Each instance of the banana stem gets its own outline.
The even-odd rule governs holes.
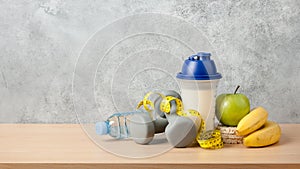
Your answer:
[[[234,92],[235,95],[238,90],[240,86],[241,85],[238,85]]]

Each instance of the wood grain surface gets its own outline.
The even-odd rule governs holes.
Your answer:
[[[272,146],[261,148],[246,148],[241,145],[225,145],[224,149],[214,150],[206,150],[198,147],[180,148],[173,148],[164,153],[151,157],[138,159],[121,157],[103,150],[90,139],[78,124],[0,124],[0,168],[71,168],[75,169],[80,168],[107,168],[111,169],[120,168],[126,169],[147,168],[209,168],[300,168],[300,124],[281,124],[282,132],[282,136],[280,142]],[[151,154],[159,144],[155,145],[144,145],[144,151]],[[114,148],[121,150],[125,147],[114,143]],[[134,145],[133,141],[127,141]]]

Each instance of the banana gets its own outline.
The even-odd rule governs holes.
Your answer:
[[[241,119],[237,126],[236,133],[239,136],[245,136],[255,131],[264,125],[264,124],[267,120],[268,116],[268,112],[262,107],[258,107],[254,109],[251,112]]]
[[[261,147],[270,145],[275,143],[279,141],[281,134],[281,130],[280,126],[276,123],[271,121],[268,121],[265,123],[263,128],[252,133],[243,139],[243,144],[248,147]]]

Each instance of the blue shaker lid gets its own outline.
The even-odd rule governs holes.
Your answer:
[[[182,67],[182,71],[178,73],[176,77],[180,79],[191,80],[208,80],[221,79],[222,77],[220,73],[218,73],[215,65],[214,61],[210,59],[211,53],[204,52],[200,52],[196,54],[191,56],[187,59],[184,62],[184,63]]]

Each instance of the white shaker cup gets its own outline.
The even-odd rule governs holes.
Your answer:
[[[179,81],[181,90],[181,95],[184,107],[185,110],[192,109],[199,111],[202,117],[205,121],[206,126],[206,130],[211,130],[215,129],[215,105],[216,93],[218,82],[222,77],[220,73],[218,73],[215,65],[214,61],[210,59],[211,54],[204,52],[199,52],[198,54],[190,56],[184,63],[182,67],[182,71],[176,76]]]

